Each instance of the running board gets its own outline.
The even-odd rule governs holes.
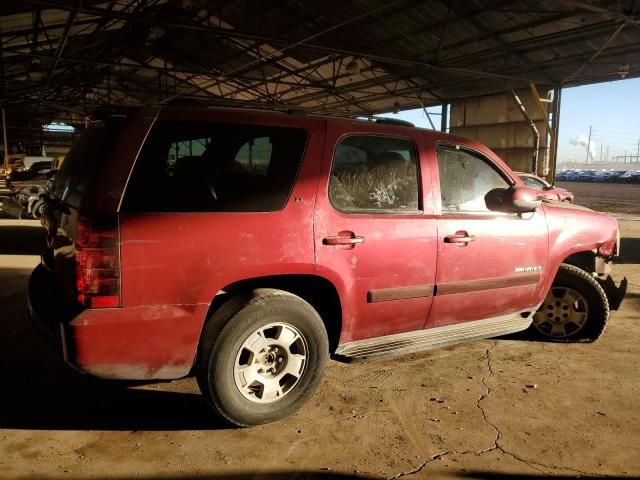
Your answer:
[[[536,309],[532,310],[503,316],[410,332],[391,335],[346,343],[339,346],[335,353],[336,359],[350,361],[402,355],[464,342],[509,334],[524,330],[531,324]]]

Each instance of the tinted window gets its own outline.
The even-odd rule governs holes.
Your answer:
[[[164,211],[205,211],[248,212],[275,211],[284,208],[293,186],[306,144],[306,131],[298,129],[261,126],[164,121],[156,124],[143,148],[134,168],[133,174],[125,195],[124,208],[129,211],[159,212]]]
[[[76,140],[65,158],[56,176],[51,189],[53,195],[74,207],[78,208],[89,185],[95,182],[114,148],[122,126],[122,120],[118,119],[106,122],[106,126],[97,126],[89,128]]]
[[[415,150],[411,142],[403,139],[373,136],[349,136],[336,147],[329,186],[330,200],[336,209],[346,212],[390,212],[417,211],[419,207],[418,202],[418,171]]]
[[[484,212],[489,211],[486,206],[484,197],[491,190],[495,188],[507,188],[509,184],[488,162],[467,152],[450,148],[439,148],[437,153],[442,205],[443,212],[459,211],[476,212]]]

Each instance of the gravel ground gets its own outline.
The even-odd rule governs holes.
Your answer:
[[[131,385],[98,381],[78,374],[65,367],[26,323],[24,294],[29,271],[37,263],[41,230],[35,222],[0,221],[0,479],[83,479],[207,479],[452,478],[511,478],[515,475],[536,477],[640,476],[640,323],[640,185],[562,184],[576,193],[578,203],[616,214],[622,229],[622,263],[615,267],[615,274],[629,277],[629,294],[619,311],[614,313],[604,337],[594,344],[557,344],[532,342],[515,338],[481,341],[394,359],[354,365],[330,364],[323,384],[311,403],[298,414],[276,424],[243,430],[226,428],[210,416],[192,378],[159,384]]]

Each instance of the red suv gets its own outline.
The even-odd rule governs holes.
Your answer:
[[[315,392],[329,357],[348,360],[395,355],[528,329],[541,338],[564,341],[592,341],[602,334],[611,308],[616,308],[625,292],[608,277],[610,261],[619,251],[617,220],[584,208],[540,200],[491,150],[476,142],[387,120],[367,121],[249,110],[168,108],[157,111],[143,110],[105,120],[105,126],[87,130],[72,148],[50,188],[45,219],[49,246],[29,282],[29,304],[32,317],[55,335],[67,363],[95,376],[118,379],[175,379],[195,371],[201,390],[213,409],[234,424],[245,426],[275,421],[299,409]]]

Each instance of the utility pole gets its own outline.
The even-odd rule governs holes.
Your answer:
[[[603,161],[603,145],[601,142],[601,146],[599,160],[601,163],[605,163]]]
[[[609,159],[609,146],[607,146],[606,153],[606,158],[608,162]]]
[[[586,154],[586,162],[589,163],[590,142],[591,139],[592,127],[591,125],[589,128],[588,145],[587,143]]]

